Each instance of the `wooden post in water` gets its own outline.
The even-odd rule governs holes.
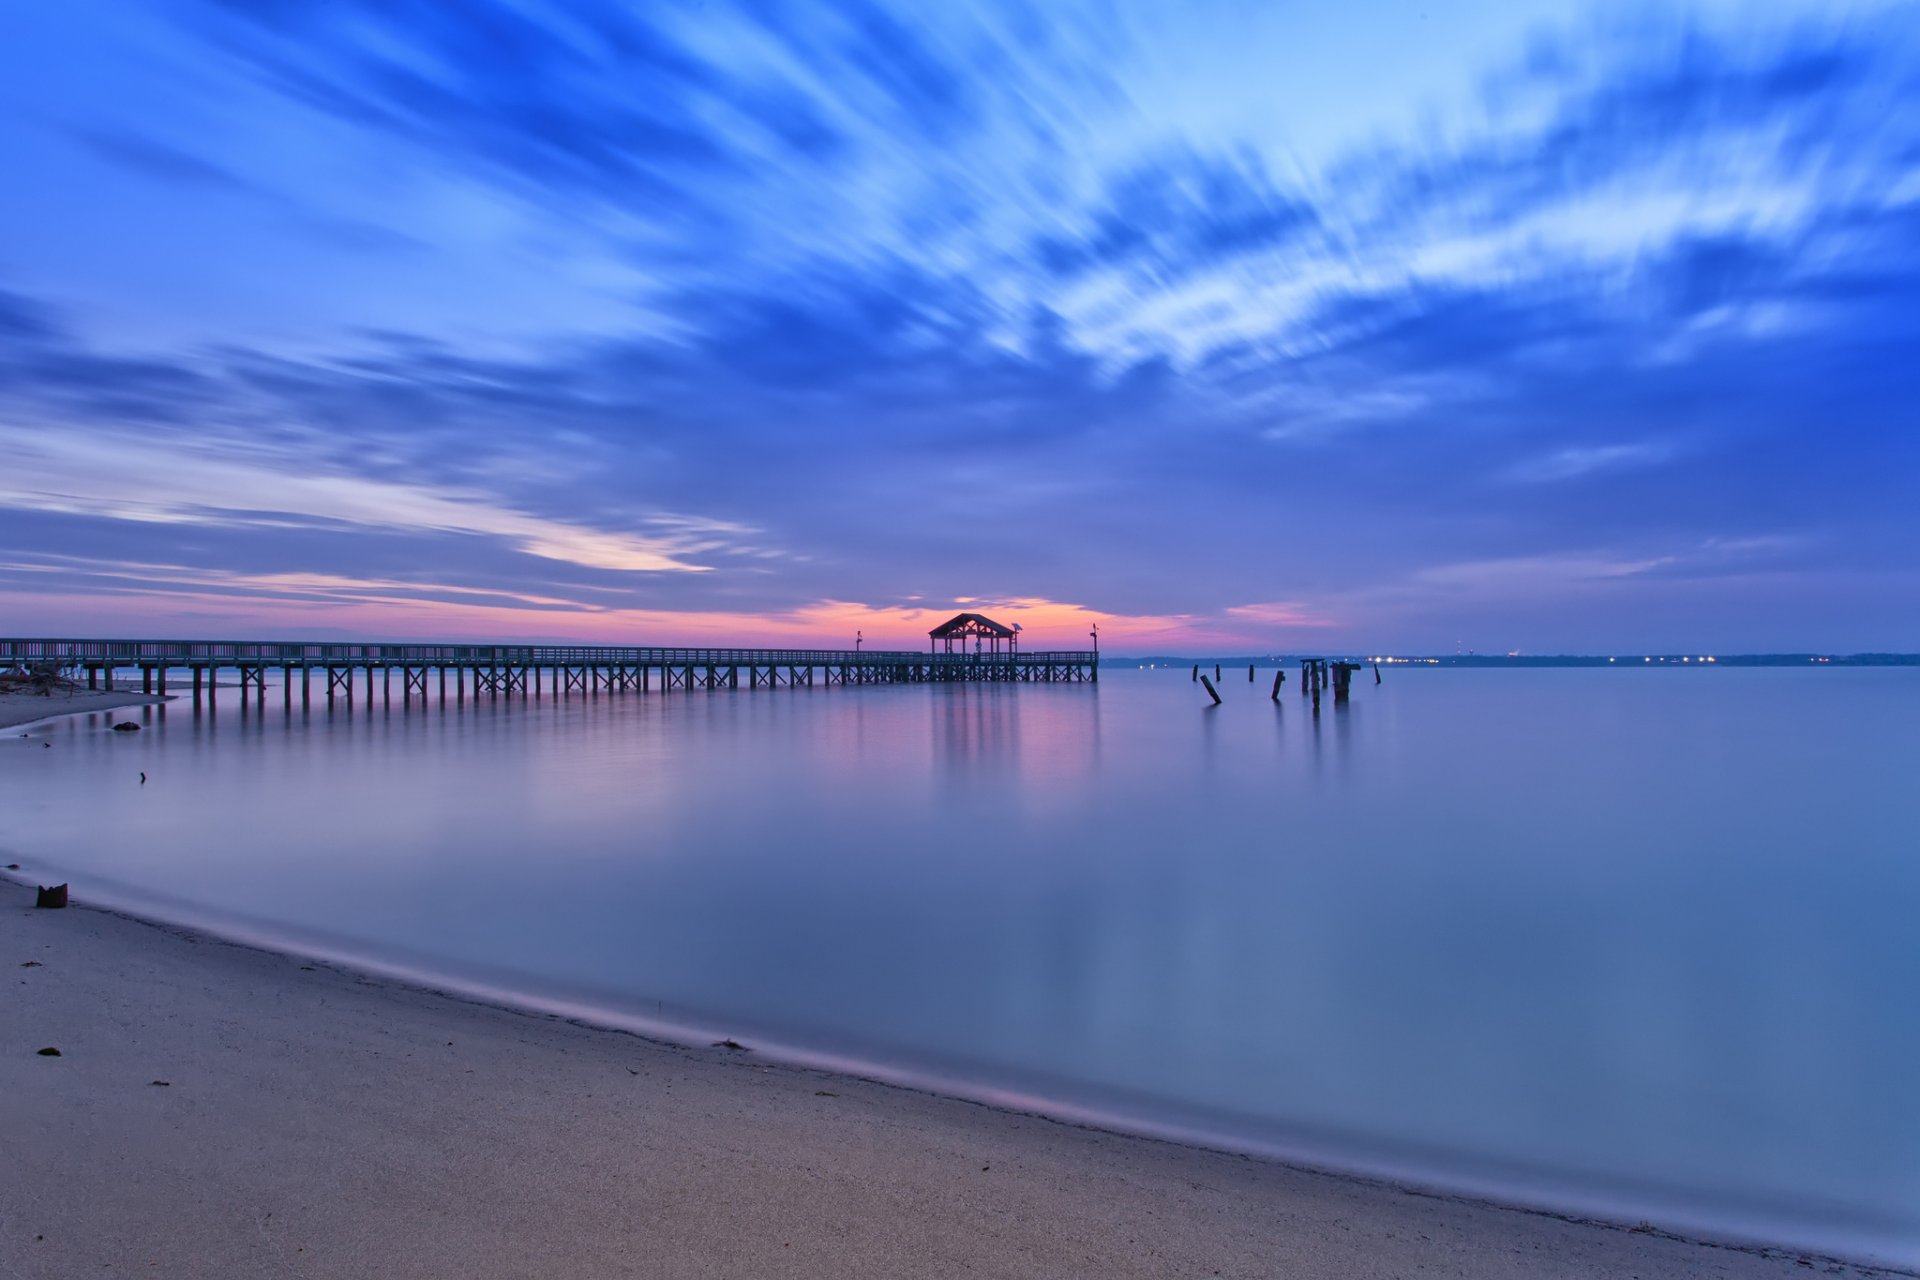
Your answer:
[[[1250,663],[1249,666],[1249,683],[1255,683],[1255,669],[1254,664]]]
[[[1270,697],[1272,701],[1278,702],[1278,696],[1285,678],[1285,671],[1282,669],[1276,671],[1275,677],[1272,686]]]
[[[1191,682],[1199,682],[1200,676],[1199,663],[1193,664]]]
[[[1214,679],[1217,680],[1221,679],[1221,671],[1220,664],[1216,663],[1214,674]]]
[[[1212,681],[1203,675],[1200,678],[1200,682],[1203,686],[1215,705],[1221,704],[1222,700],[1218,692],[1216,691]]]
[[[1375,677],[1376,686],[1381,683],[1381,675],[1378,662],[1373,663],[1373,673]]]

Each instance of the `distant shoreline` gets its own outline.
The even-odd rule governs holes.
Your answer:
[[[1920,653],[1786,653],[1728,654],[1694,653],[1648,654],[1636,652],[1629,654],[1591,655],[1490,655],[1486,654],[1346,656],[1363,663],[1379,662],[1384,666],[1477,668],[1486,669],[1615,667],[1619,668],[1674,667],[1797,667],[1820,666],[1874,667],[1920,667]],[[1195,664],[1289,666],[1307,657],[1341,654],[1340,650],[1324,650],[1307,653],[1213,656],[1150,655],[1144,656],[1105,654],[1102,665],[1112,668],[1134,665],[1181,667]]]

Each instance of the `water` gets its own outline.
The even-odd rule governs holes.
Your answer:
[[[77,890],[624,1021],[840,1064],[1073,1116],[1538,1202],[1897,1261],[1920,1262],[1920,823],[1920,672],[1905,670],[1397,670],[1316,719],[1291,681],[1278,708],[1231,670],[1213,710],[1184,672],[1109,670],[1098,687],[898,687],[656,695],[304,713],[237,709],[128,712],[150,731],[116,736],[96,714],[0,741],[0,851],[44,880],[71,877]]]

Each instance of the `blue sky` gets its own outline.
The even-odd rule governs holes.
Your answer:
[[[257,2],[76,0],[15,13],[0,60],[0,628],[13,633],[571,637],[649,642],[851,638],[908,644],[960,604],[1022,620],[1036,641],[1077,645],[1095,620],[1116,649],[1680,650],[1920,648],[1920,10],[1909,4],[994,4]]]

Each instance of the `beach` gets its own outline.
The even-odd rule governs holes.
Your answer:
[[[872,1082],[762,1062],[749,1050],[667,1045],[542,1014],[498,1008],[87,906],[41,912],[16,871],[0,888],[0,960],[10,993],[0,1025],[0,1216],[0,1274],[60,1277],[103,1274],[369,1276],[1185,1276],[1766,1277],[1889,1274],[1787,1252],[1731,1247],[1481,1203],[1069,1125]]]
[[[56,717],[136,706],[156,705],[169,701],[165,697],[130,691],[64,690],[48,694],[8,691],[0,692],[0,731]]]

